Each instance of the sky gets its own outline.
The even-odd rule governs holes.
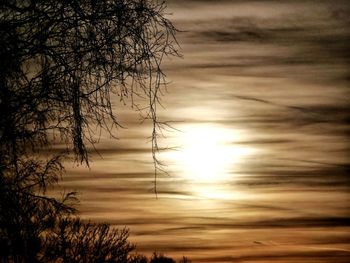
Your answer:
[[[100,155],[92,154],[90,170],[82,166],[67,165],[67,173],[61,184],[62,188],[78,190],[80,201],[78,208],[83,218],[129,228],[131,241],[135,242],[139,252],[149,254],[155,250],[176,258],[187,256],[195,262],[350,262],[350,221],[349,132],[350,110],[349,81],[350,5],[348,1],[300,1],[168,0],[168,16],[179,30],[178,37],[183,58],[169,58],[163,65],[169,84],[162,100],[163,108],[158,111],[159,118],[170,123],[175,128],[165,132],[166,137],[160,140],[161,146],[169,148],[158,155],[168,173],[159,175],[157,181],[158,197],[154,193],[154,179],[152,158],[147,140],[152,131],[148,123],[140,124],[137,114],[121,106],[115,100],[115,109],[125,129],[117,129],[118,141],[103,135],[97,147]]]

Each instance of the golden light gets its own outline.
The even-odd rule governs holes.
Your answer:
[[[221,127],[205,125],[190,126],[184,127],[177,140],[180,146],[180,150],[174,152],[169,156],[176,165],[182,176],[192,181],[208,183],[218,183],[230,179],[232,169],[242,161],[244,157],[252,153],[253,149],[248,147],[241,146],[238,142],[242,139],[242,134],[238,131],[227,129]]]

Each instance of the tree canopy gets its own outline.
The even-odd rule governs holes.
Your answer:
[[[41,144],[48,145],[48,132],[53,130],[60,133],[61,138],[67,142],[80,161],[87,161],[86,141],[94,142],[89,132],[91,126],[95,125],[110,130],[109,120],[115,125],[119,125],[111,103],[111,93],[117,94],[121,102],[132,106],[138,110],[146,110],[145,114],[146,118],[151,118],[157,125],[156,108],[160,87],[165,81],[161,66],[164,56],[177,55],[175,34],[176,30],[170,21],[164,17],[165,4],[147,0],[83,1],[79,0],[55,1],[8,1],[2,1],[0,28],[1,35],[0,50],[1,65],[0,74],[1,94],[0,94],[2,118],[0,139],[2,156],[7,155],[14,157],[23,151],[28,144],[35,147]]]
[[[45,192],[48,186],[56,183],[64,172],[60,155],[44,159],[36,155],[53,144],[53,138],[64,144],[68,153],[73,153],[77,161],[88,163],[87,143],[94,144],[94,128],[105,129],[111,133],[112,127],[120,125],[112,101],[112,96],[118,96],[121,105],[128,105],[153,121],[152,140],[153,154],[157,148],[158,123],[156,112],[161,87],[166,81],[161,66],[164,57],[177,55],[176,29],[166,17],[164,3],[150,0],[122,0],[100,1],[65,0],[61,1],[47,0],[3,0],[0,5],[0,204],[0,246],[4,249],[0,257],[5,260],[32,262],[44,261],[47,256],[53,261],[52,255],[47,255],[45,248],[55,245],[57,250],[62,244],[52,242],[62,235],[69,234],[70,238],[64,237],[68,241],[77,242],[81,245],[102,244],[93,239],[79,241],[83,233],[104,232],[103,236],[112,244],[127,237],[127,232],[111,232],[107,226],[86,224],[76,219],[69,219],[74,211],[70,201],[74,200],[74,193],[68,193],[60,200],[46,196]],[[118,246],[128,253],[133,247],[125,241]],[[105,258],[114,258],[108,251]],[[123,262],[115,259],[108,262]]]

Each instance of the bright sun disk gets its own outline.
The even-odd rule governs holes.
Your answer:
[[[186,178],[194,181],[207,182],[219,182],[229,179],[231,169],[241,161],[243,157],[244,157],[252,152],[252,148],[243,147],[236,143],[242,138],[239,132],[218,127],[202,126],[195,126],[184,129],[179,138],[179,142],[181,146],[181,150],[174,152],[174,156],[172,157],[182,171]]]

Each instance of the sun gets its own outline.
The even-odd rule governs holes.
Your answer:
[[[248,155],[251,151],[248,147],[243,147],[236,143],[241,138],[241,134],[237,131],[207,125],[185,126],[179,137],[180,150],[174,152],[172,158],[180,169],[184,177],[193,181],[208,182],[219,182],[230,179],[231,171],[235,164],[239,163],[244,156]]]
[[[215,181],[225,179],[230,161],[231,157],[229,153],[229,148],[225,143],[223,131],[211,128],[192,128],[184,133],[183,142],[183,147],[181,161],[187,177],[195,180],[206,181]]]

